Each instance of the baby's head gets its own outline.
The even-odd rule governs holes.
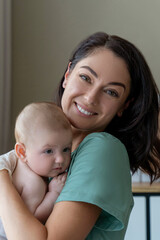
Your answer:
[[[53,103],[47,102],[42,102],[40,103],[32,103],[26,106],[20,113],[17,118],[15,126],[15,136],[16,140],[15,149],[17,155],[19,159],[26,163],[34,172],[41,176],[46,176],[53,177],[65,171],[68,167],[70,162],[70,158],[72,139],[72,133],[70,124],[63,112],[60,108]]]

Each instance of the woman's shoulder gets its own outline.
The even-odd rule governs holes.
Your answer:
[[[93,142],[95,141],[100,142],[98,141],[107,143],[109,142],[118,143],[123,145],[123,144],[119,139],[112,135],[106,132],[96,132],[88,134],[84,139],[83,138],[82,145],[87,142],[91,141]]]
[[[112,135],[106,132],[93,132],[95,133],[91,133],[87,135],[84,139],[84,140],[93,139],[101,139],[109,141],[120,142],[121,142],[119,139]]]
[[[77,147],[77,151],[82,151],[80,150],[88,149],[89,152],[89,148],[96,149],[103,149],[108,151],[114,149],[120,150],[120,149],[126,152],[127,152],[125,147],[123,143],[117,138],[110,134],[105,132],[97,132],[89,134],[83,139],[83,140],[80,144],[78,148]]]
[[[97,160],[100,159],[101,164],[115,165],[120,164],[125,164],[130,170],[129,163],[129,159],[127,151],[123,143],[118,139],[112,135],[105,132],[95,132],[97,133],[92,133],[86,136],[80,144],[78,148],[72,153],[72,162],[75,162],[80,161],[81,165],[84,160],[85,164],[91,164],[97,166],[97,164],[99,164]]]

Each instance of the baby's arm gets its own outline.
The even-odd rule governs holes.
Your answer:
[[[64,173],[60,175],[53,178],[51,182],[49,183],[48,187],[48,191],[44,197],[44,198],[38,207],[37,207],[35,212],[34,213],[35,217],[41,221],[41,222],[45,223],[51,213],[53,209],[54,204],[60,193],[61,192],[66,180],[67,174],[68,173]]]

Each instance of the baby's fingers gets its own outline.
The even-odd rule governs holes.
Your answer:
[[[58,178],[60,180],[63,182],[65,182],[67,177],[67,173],[63,173],[59,175]]]

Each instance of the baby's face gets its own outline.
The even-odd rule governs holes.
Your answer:
[[[68,167],[70,162],[71,156],[71,155],[72,134],[70,129],[63,129],[59,128],[57,129],[49,130],[44,127],[44,128],[37,130],[39,131],[34,131],[33,136],[30,143],[29,141],[26,147],[26,157],[28,166],[36,173],[41,176],[50,177],[54,177],[65,171]]]

